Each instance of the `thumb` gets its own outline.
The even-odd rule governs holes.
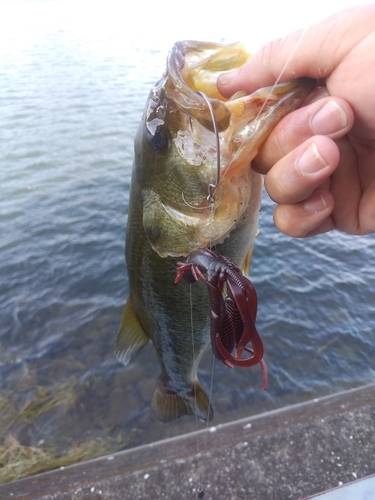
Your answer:
[[[274,84],[277,80],[284,81],[304,76],[319,79],[323,79],[329,76],[340,63],[345,56],[364,36],[363,30],[357,28],[366,24],[369,16],[374,20],[375,10],[375,4],[365,6],[350,8],[332,16],[319,23],[304,30],[296,31],[285,37],[271,42],[262,47],[249,61],[238,70],[220,75],[218,82],[219,93],[228,98],[240,89],[251,93],[260,88]]]

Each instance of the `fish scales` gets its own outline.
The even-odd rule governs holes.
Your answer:
[[[260,90],[248,96],[243,93],[229,101],[220,96],[216,84],[219,73],[241,67],[250,56],[242,44],[225,45],[205,42],[185,41],[175,43],[168,56],[166,73],[151,90],[135,140],[135,154],[132,176],[125,250],[130,289],[116,341],[116,351],[119,358],[126,366],[151,339],[159,359],[161,371],[150,406],[158,419],[167,422],[185,415],[195,415],[209,421],[213,416],[212,406],[197,377],[199,363],[210,342],[210,308],[205,283],[197,282],[192,289],[188,283],[175,284],[176,263],[196,249],[208,247],[232,259],[246,274],[257,230],[263,178],[251,169],[251,162],[262,143],[281,118],[300,105],[315,85],[314,80],[301,79]],[[210,100],[219,132],[220,148],[220,182],[215,190],[213,203],[208,203],[208,185],[215,181],[217,152],[212,115],[205,99],[197,92],[203,92]]]

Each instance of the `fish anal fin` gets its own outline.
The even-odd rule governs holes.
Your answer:
[[[163,422],[170,422],[175,420],[184,415],[195,415],[202,420],[209,421],[213,419],[213,411],[208,397],[198,381],[196,381],[189,392],[183,395],[178,394],[172,390],[164,386],[163,382],[159,379],[155,388],[151,404],[152,409],[156,418]]]
[[[128,300],[125,306],[120,325],[115,344],[115,349],[118,359],[125,365],[129,364],[132,360],[150,339],[143,329],[138,319],[131,306],[130,300]]]

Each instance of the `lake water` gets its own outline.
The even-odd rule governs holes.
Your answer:
[[[196,419],[187,417],[168,425],[155,421],[148,406],[159,370],[154,350],[149,344],[129,367],[124,368],[114,356],[114,342],[128,288],[123,254],[134,137],[149,90],[163,72],[168,40],[151,42],[141,37],[124,42],[120,23],[97,32],[91,22],[85,26],[76,22],[72,10],[52,10],[58,2],[15,2],[25,10],[19,24],[16,11],[8,6],[7,14],[13,29],[2,29],[0,37],[0,201],[1,241],[0,264],[1,287],[0,312],[0,442],[11,433],[21,444],[63,454],[88,440],[122,449],[196,429]],[[200,367],[200,381],[208,390],[213,372],[212,400],[215,413],[213,425],[375,381],[375,265],[375,235],[360,238],[334,232],[307,240],[293,240],[279,233],[272,224],[273,204],[265,195],[251,270],[252,280],[259,294],[258,329],[263,339],[269,374],[269,389],[262,393],[260,368],[231,370],[213,360],[208,351]],[[51,406],[38,413],[36,401],[44,398]],[[212,28],[212,40],[219,40],[219,34]],[[2,28],[7,28],[7,18],[2,17]],[[31,406],[36,411],[26,419]]]

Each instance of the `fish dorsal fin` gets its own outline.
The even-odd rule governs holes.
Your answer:
[[[125,365],[129,364],[130,362],[147,343],[150,339],[143,329],[131,306],[130,300],[128,300],[125,306],[115,344],[115,349],[118,359]]]

